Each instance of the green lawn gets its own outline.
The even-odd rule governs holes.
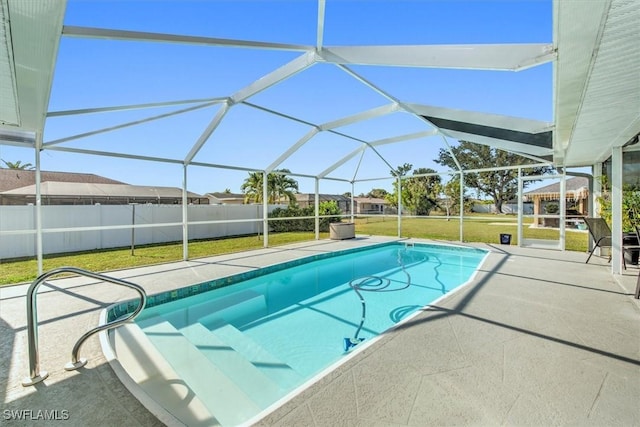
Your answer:
[[[517,218],[512,216],[497,216],[493,218],[465,218],[463,230],[464,242],[499,243],[499,234],[504,233],[512,235],[511,244],[517,245]],[[402,236],[407,237],[459,241],[460,231],[460,226],[457,218],[451,220],[431,218],[411,218],[402,220]],[[360,234],[397,236],[397,223],[395,219],[389,218],[373,218],[356,220],[356,232]],[[566,230],[565,246],[567,250],[578,251],[587,251],[588,233],[570,230]],[[556,240],[559,238],[559,231],[555,229],[532,228],[524,227],[524,238]]]
[[[63,266],[72,266],[98,272],[177,261],[182,259],[182,243],[136,247],[133,256],[130,248],[45,256],[43,262],[44,271]],[[464,219],[464,241],[469,242],[499,243],[499,233],[508,233],[512,235],[511,244],[517,244],[517,235],[516,218],[508,216],[498,216],[489,219],[477,218]],[[407,237],[459,241],[459,224],[458,219],[410,218],[402,220],[402,236]],[[191,259],[261,248],[263,244],[262,238],[257,236],[250,236],[189,242],[189,255]],[[28,282],[34,280],[37,274],[37,264],[35,259],[14,261],[4,261],[0,263],[0,285]],[[395,218],[370,217],[356,220],[356,233],[368,235],[397,236],[397,223]],[[269,235],[269,246],[276,246],[296,242],[314,240],[314,232],[273,233]],[[587,233],[567,231],[566,250],[587,251]],[[558,239],[558,231],[550,229],[535,229],[525,228],[525,238]],[[321,238],[328,238],[328,233],[321,233]]]

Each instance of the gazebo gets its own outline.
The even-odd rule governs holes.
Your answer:
[[[574,177],[566,180],[565,185],[566,218],[570,221],[576,223],[577,219],[589,215],[589,180],[585,177]],[[548,219],[539,216],[550,212],[545,209],[555,203],[557,208],[560,205],[561,193],[560,183],[556,183],[535,189],[524,194],[525,201],[533,203],[534,227],[540,226],[553,225],[557,226],[557,219],[553,219],[556,224],[549,224]]]

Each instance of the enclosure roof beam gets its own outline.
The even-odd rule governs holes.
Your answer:
[[[553,160],[551,155],[548,159],[543,158],[545,157],[534,156],[526,153],[511,151],[510,152],[519,156],[533,160],[538,163],[548,163],[549,165],[553,164]]]
[[[354,171],[353,176],[350,182],[355,182],[355,180],[357,176],[361,165],[364,158],[365,152],[363,150],[358,161],[358,163]]]
[[[416,132],[410,134],[400,135],[395,137],[391,137],[378,140],[369,143],[369,145],[374,147],[382,145],[400,142],[427,137],[435,136],[438,135],[437,130],[431,130],[427,131]]]
[[[284,113],[279,112],[275,110],[245,101],[243,101],[242,104],[274,115],[283,118],[305,125],[313,127],[317,127],[317,125],[311,122],[306,121],[293,116],[288,115]]]
[[[200,45],[237,48],[250,48],[266,50],[295,51],[306,51],[313,50],[313,46],[240,40],[206,37],[133,31],[75,26],[64,26],[62,32],[62,36],[112,40],[172,43],[195,45]]]
[[[259,93],[304,70],[312,65],[316,62],[316,56],[315,52],[311,51],[303,54],[288,63],[255,81],[251,84],[232,95],[231,98],[232,103],[239,103]]]
[[[363,84],[389,100],[396,104],[402,109],[411,114],[437,131],[438,127],[432,123],[423,116],[415,112],[410,105],[402,102],[363,77],[348,67],[341,65],[336,65],[342,70]],[[460,169],[460,166],[445,138],[445,142],[455,162]],[[391,170],[395,170],[392,166]]]
[[[221,169],[234,170],[248,172],[254,172],[258,171],[262,172],[262,170],[258,168],[245,167],[228,165],[210,163],[206,162],[197,162],[193,161],[188,165],[193,166],[208,167]]]
[[[149,122],[158,120],[177,115],[182,114],[215,105],[215,102],[207,102],[209,103],[202,104],[179,110],[149,117],[142,119],[128,122],[117,125],[99,129],[54,140],[49,141],[44,143],[43,146],[46,147],[95,135],[109,132]]]
[[[23,147],[34,148],[35,144],[36,138],[35,132],[21,131],[10,130],[0,127],[0,142],[2,145],[6,145]]]
[[[363,84],[387,99],[398,105],[398,108],[407,112],[413,115],[417,118],[431,127],[437,130],[437,126],[429,121],[422,115],[414,111],[414,110],[411,104],[407,104],[402,102],[398,99],[380,88],[348,67],[339,64],[336,66]]]
[[[517,153],[526,153],[535,156],[549,156],[554,154],[552,148],[532,146],[526,146],[523,144],[516,144],[512,141],[478,135],[478,134],[441,129],[440,132],[447,136],[458,140],[469,141],[474,143],[481,144],[506,151]]]
[[[131,154],[111,152],[83,149],[79,148],[56,146],[46,148],[47,150],[80,154],[92,155],[108,157],[122,158],[136,160],[140,160],[164,163],[178,164],[182,165],[184,161],[177,159],[163,158],[159,157],[135,155]]]
[[[330,131],[333,129],[373,118],[391,113],[398,110],[397,104],[390,104],[372,109],[354,115],[316,126],[291,147],[270,165],[266,168],[266,172],[270,172],[276,168],[317,134],[321,131]],[[351,136],[336,132],[331,132],[337,135],[353,139]],[[359,139],[358,142],[365,142]]]
[[[554,126],[547,122],[502,115],[452,109],[415,104],[406,104],[402,106],[439,129],[441,134],[452,138],[490,146],[512,152],[523,153],[535,156],[543,156],[552,155],[553,132]]]
[[[380,46],[346,46],[324,47],[319,53],[326,62],[345,65],[364,65],[410,67],[511,71],[519,71],[553,61],[557,55],[552,44],[468,44],[466,45],[406,45]]]
[[[48,112],[46,117],[54,117],[74,115],[99,113],[108,112],[130,110],[144,109],[186,104],[209,103],[222,103],[227,101],[228,97],[218,97],[214,98],[208,98],[184,100],[159,102],[153,103],[136,104],[116,106],[91,108],[59,111]]]
[[[338,128],[385,115],[401,110],[396,102],[378,107],[362,112],[330,122],[325,123],[319,126],[322,131]]]
[[[397,178],[392,176],[389,175],[389,176],[382,177],[366,178],[352,181],[355,183],[356,182],[362,182],[379,181],[394,180]]]
[[[453,150],[446,137],[444,137],[446,136],[441,134],[441,136],[446,147],[449,152],[450,155],[457,167],[459,172],[463,172],[463,168],[459,162]]]
[[[211,121],[207,127],[198,139],[190,151],[187,155],[184,160],[184,165],[189,164],[204,145],[208,139],[215,130],[219,125],[230,108],[230,104],[228,102],[223,104]]]
[[[322,179],[326,177],[330,173],[341,166],[354,157],[361,153],[365,151],[367,147],[367,145],[363,143],[360,147],[348,154],[338,161],[333,164],[323,171],[318,174],[318,178]]]
[[[184,165],[184,160],[158,157],[136,155],[130,154],[90,150],[78,148],[57,146],[54,146],[46,149],[53,151],[56,151],[99,156],[121,158],[135,160],[150,161],[162,163],[166,163]],[[192,162],[188,165],[195,166],[208,167],[233,170],[244,171],[250,172],[260,170],[262,170],[258,168],[244,167],[210,163],[202,162]]]
[[[399,108],[414,116],[429,126],[436,130],[438,134],[438,127],[424,116],[415,111],[414,107],[410,104],[404,103],[399,100],[378,87],[346,66],[342,65],[338,65],[339,68],[371,89],[398,105]],[[443,138],[446,146],[449,152],[460,171],[462,168],[451,148],[446,139],[447,138]]]
[[[369,142],[365,141],[360,141],[362,142],[371,150],[391,169],[393,170],[394,168],[378,150],[372,146],[371,146]],[[334,131],[329,131],[334,133],[336,132]],[[352,138],[355,139],[357,138]],[[355,180],[355,175],[354,178]]]
[[[319,133],[319,128],[315,127],[308,132],[286,151],[267,167],[265,170],[268,173],[272,172],[276,168],[283,162],[292,155],[300,148],[305,144],[317,134]]]
[[[374,84],[358,74],[352,70],[348,67],[339,63],[336,63],[336,66],[363,84],[379,94],[392,102],[400,105],[401,103],[397,98],[389,94],[385,91],[381,89]]]
[[[317,28],[316,45],[316,49],[319,50],[322,48],[323,43],[324,29],[325,16],[326,0],[318,0],[318,13]]]
[[[465,170],[464,173],[492,172],[502,170],[512,170],[520,168],[531,168],[549,166],[549,163],[538,163],[534,164],[529,164],[509,166]],[[418,174],[407,176],[403,176],[402,179],[407,179],[421,177],[443,175],[456,175],[460,173],[460,171],[452,170],[447,171],[442,171],[434,173],[426,174]],[[359,182],[374,181],[390,179],[394,177],[388,176],[389,177],[367,178],[358,180],[354,180],[354,182]]]
[[[549,163],[537,163],[533,164],[525,164],[509,166],[496,167],[486,168],[471,169],[463,171],[465,174],[469,173],[490,172],[500,170],[512,170],[520,168],[533,168],[549,166]]]
[[[290,120],[316,128],[320,129],[321,126],[286,114],[278,112],[274,110],[244,101],[243,104]],[[364,144],[370,144],[366,141],[328,128],[324,131]],[[372,146],[372,150],[380,157],[382,161],[388,164],[388,163]],[[300,148],[297,144],[290,148],[294,151]],[[385,110],[385,108],[392,108],[389,106],[378,107],[381,110]],[[274,166],[275,162],[274,162],[269,166],[274,168],[278,166]],[[300,146],[307,142],[309,140],[305,140]],[[324,127],[328,127],[326,123]],[[372,110],[378,110],[377,108]],[[375,114],[381,114],[380,112]]]

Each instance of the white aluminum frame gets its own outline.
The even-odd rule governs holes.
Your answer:
[[[316,222],[316,238],[318,238],[318,199],[320,180],[325,179],[352,183],[352,220],[354,183],[377,179],[357,179],[364,153],[369,149],[389,168],[394,167],[374,148],[381,145],[439,135],[456,163],[458,170],[442,172],[438,174],[460,173],[461,194],[464,194],[464,174],[483,170],[464,170],[453,154],[446,136],[468,138],[470,135],[439,129],[422,116],[431,107],[405,103],[353,70],[349,65],[359,65],[517,71],[554,61],[554,86],[557,72],[557,38],[558,26],[554,28],[553,44],[541,43],[498,45],[476,45],[324,46],[326,0],[318,0],[315,46],[219,38],[62,25],[62,17],[51,26],[60,28],[59,38],[68,37],[209,46],[221,48],[241,48],[293,52],[300,52],[299,56],[227,97],[180,100],[46,112],[46,105],[30,115],[42,117],[41,123],[20,130],[14,138],[4,127],[0,127],[0,144],[34,148],[36,169],[36,240],[39,272],[42,272],[42,234],[40,181],[41,151],[47,150],[176,164],[183,165],[183,246],[183,258],[188,260],[188,219],[186,215],[186,199],[189,165],[244,171],[262,171],[264,180],[263,197],[264,246],[268,246],[267,176],[322,131],[359,143],[359,147],[315,175],[293,171],[290,175],[315,178]],[[316,124],[249,102],[250,98],[321,62],[332,64],[374,92],[389,100],[389,104],[322,124]],[[194,160],[198,154],[225,118],[228,111],[239,103],[308,126],[310,130],[265,167],[254,168],[235,165],[217,164]],[[182,159],[166,158],[63,146],[67,142],[212,106],[217,104],[222,105]],[[175,111],[117,125],[43,142],[44,118],[182,105],[196,104]],[[397,112],[407,112],[424,123],[427,130],[373,141],[366,141],[336,130],[347,125]],[[472,140],[512,152],[539,163],[525,166],[550,165],[541,156],[552,155],[561,156],[556,150],[505,142],[475,135]],[[622,147],[615,147],[613,151],[614,165],[614,233],[620,230],[619,216],[621,197]],[[360,159],[350,178],[330,177],[331,173],[358,155]],[[51,63],[48,81],[47,101],[50,94],[54,65]],[[399,199],[398,236],[401,235],[402,204]],[[463,209],[460,211],[460,240],[463,239]],[[556,19],[560,12],[558,2],[554,2],[553,14]],[[613,254],[619,254],[621,242],[614,242]],[[460,112],[468,115],[475,115],[482,122],[482,115],[471,112]],[[56,54],[59,44],[58,38],[52,50]],[[409,177],[398,177],[399,188],[402,180]],[[521,170],[521,166],[515,165],[511,167]],[[612,264],[615,273],[620,270]]]

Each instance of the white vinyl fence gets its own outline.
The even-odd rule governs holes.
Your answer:
[[[42,205],[43,253],[49,254],[131,246],[133,237],[135,245],[182,241],[182,205],[150,205]],[[262,205],[189,205],[188,214],[188,222],[259,220],[248,222],[190,224],[188,230],[189,240],[262,233]],[[36,256],[36,233],[35,206],[0,206],[0,259]],[[101,230],[95,229],[79,231],[69,229],[83,227],[113,227]],[[281,205],[269,205],[269,212]],[[151,227],[155,224],[171,224],[164,226]]]

